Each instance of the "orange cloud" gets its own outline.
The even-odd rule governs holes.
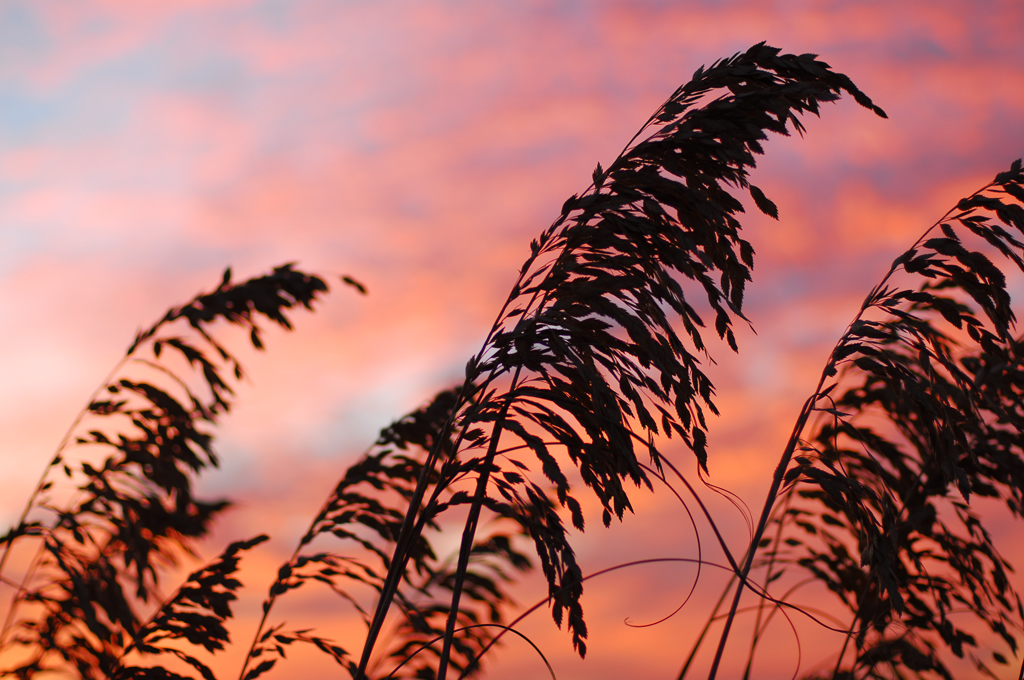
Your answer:
[[[813,386],[830,346],[889,262],[950,205],[1022,153],[1021,4],[1002,1],[981,12],[972,3],[591,3],[552,9],[550,4],[290,3],[275,11],[248,0],[137,3],[109,1],[33,7],[45,43],[0,61],[0,92],[51,104],[51,119],[22,121],[27,133],[0,135],[0,232],[5,244],[3,366],[12,386],[0,411],[3,516],[12,516],[64,426],[140,325],[212,283],[228,263],[241,279],[288,260],[331,275],[334,292],[315,316],[296,315],[296,334],[269,333],[267,357],[244,354],[251,378],[221,430],[225,469],[204,483],[241,501],[209,548],[257,532],[268,516],[278,537],[255,560],[266,577],[317,503],[303,482],[314,476],[326,492],[346,461],[371,442],[375,430],[455,379],[485,334],[535,234],[550,222],[566,197],[587,187],[595,163],[607,164],[656,106],[698,66],[763,40],[795,52],[813,51],[851,77],[891,115],[883,122],[849,101],[824,107],[805,139],[773,139],[753,179],[781,208],[779,224],[752,213],[744,220],[759,257],[748,310],[758,335],[744,335],[739,356],[717,350],[714,372],[723,416],[712,423],[711,481],[737,491],[756,509],[799,404]],[[690,567],[651,566],[594,581],[586,590],[596,639],[587,666],[573,661],[568,642],[539,611],[528,622],[564,677],[672,675],[714,589],[712,576],[683,613],[662,626],[632,630],[621,620],[648,621],[668,612],[689,588]],[[627,554],[693,556],[694,543],[682,528],[664,545],[664,525],[682,522],[677,500],[666,494],[642,497],[639,516],[617,531],[588,530],[580,545],[595,570]],[[494,663],[494,677],[535,677],[543,668],[521,643],[510,642]],[[768,671],[788,678],[794,647],[786,626],[758,658]],[[723,504],[730,540],[743,543],[744,521]],[[343,273],[367,283],[371,295],[360,298],[336,280]],[[242,606],[240,631],[253,626],[259,588]],[[818,635],[812,625],[802,632],[808,664]],[[520,597],[524,603],[544,593],[534,580]],[[303,613],[327,623],[332,614],[311,607]],[[692,471],[690,453],[672,451]],[[637,661],[635,648],[658,649]]]

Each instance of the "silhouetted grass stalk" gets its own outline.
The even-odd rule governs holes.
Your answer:
[[[759,211],[777,220],[778,209],[747,177],[769,134],[804,133],[800,117],[845,94],[882,117],[886,115],[846,77],[811,55],[787,55],[762,43],[696,73],[657,109],[606,169],[598,165],[585,192],[568,198],[555,221],[540,234],[462,383],[385,428],[367,453],[349,465],[272,584],[238,680],[254,680],[274,668],[293,642],[316,646],[359,680],[379,677],[378,663],[393,662],[388,677],[466,678],[479,672],[483,655],[519,623],[545,604],[583,658],[588,634],[581,599],[585,581],[617,570],[661,562],[697,565],[693,583],[674,612],[640,628],[664,622],[688,604],[706,565],[730,574],[677,675],[683,680],[715,625],[723,623],[707,680],[718,677],[737,616],[754,614],[743,679],[752,678],[757,647],[780,614],[800,641],[792,611],[844,637],[831,677],[877,677],[877,668],[951,678],[939,651],[962,656],[977,640],[949,618],[967,611],[1001,637],[1016,655],[1014,600],[1023,618],[1024,608],[1005,575],[1010,568],[966,504],[971,493],[1006,499],[1013,514],[1024,515],[1024,371],[1005,276],[984,254],[967,250],[949,222],[957,222],[1024,271],[1024,244],[1000,225],[1024,231],[1024,178],[1020,161],[949,211],[892,264],[837,342],[784,447],[756,523],[741,499],[708,481],[707,411],[716,414],[704,318],[714,315],[714,333],[734,351],[754,249],[740,235],[743,204],[732,190],[746,191]],[[206,328],[218,319],[249,329],[253,347],[261,349],[258,316],[290,329],[285,309],[310,306],[327,284],[284,265],[265,277],[231,285],[229,269],[217,289],[169,312],[135,341],[64,437],[0,554],[0,582],[15,586],[0,645],[27,645],[30,659],[9,672],[24,680],[44,671],[77,673],[87,680],[182,678],[160,666],[129,668],[124,657],[171,655],[211,680],[214,674],[186,645],[217,653],[226,644],[240,556],[267,537],[233,543],[140,621],[136,606],[155,594],[163,563],[203,535],[226,502],[201,501],[192,494],[192,479],[217,461],[204,428],[227,410],[233,393],[220,372],[242,367]],[[582,533],[586,519],[578,493],[592,493],[605,527],[632,511],[632,487],[653,489],[661,481],[682,505],[696,536],[696,557],[636,560],[585,575],[576,559],[566,521]],[[315,581],[326,586],[360,613],[367,631],[358,659],[325,637],[269,621],[280,595]],[[86,415],[115,416],[77,441],[107,447],[101,469],[82,461],[72,499],[50,524],[30,521],[57,467]],[[738,560],[696,487],[657,446],[676,434],[694,456],[699,483],[737,508],[750,535]],[[505,587],[532,564],[517,545],[531,539],[547,584],[548,596],[506,624],[512,601]],[[822,608],[796,606],[793,595],[810,582],[821,582],[853,616],[848,627]],[[15,540],[36,535],[41,547],[19,586],[2,575]],[[446,511],[467,506],[457,554],[437,557],[430,539],[445,528]],[[173,349],[210,391],[200,395],[159,359],[162,346]],[[705,559],[697,518],[708,522],[727,564]],[[154,382],[117,379],[130,357],[156,371]],[[314,541],[331,535],[356,553],[309,552]],[[163,337],[157,330],[182,318],[199,337]],[[769,588],[794,566],[810,571],[773,597]],[[881,417],[896,437],[853,422],[863,412]],[[889,286],[900,269],[923,280],[917,289]],[[24,600],[39,605],[35,620],[18,620],[13,611]],[[941,515],[952,485],[964,498]],[[153,351],[153,360],[133,357],[143,343]],[[365,587],[375,594],[374,605],[364,607]],[[844,395],[834,389],[860,378]],[[758,603],[741,606],[748,590]],[[970,651],[977,669],[989,668]]]
[[[772,481],[754,533],[750,541],[743,567],[737,574],[741,585],[735,593],[707,680],[715,680],[737,611],[753,565],[759,545],[772,514],[790,464],[797,448],[803,443],[802,435],[811,415],[816,411],[819,400],[827,397],[827,392],[823,393],[823,388],[830,376],[835,374],[836,353],[847,341],[853,329],[863,318],[866,312],[874,307],[874,303],[895,273],[903,267],[903,258],[897,258],[883,278],[870,292],[864,305],[849,324],[843,335],[833,348],[811,397],[804,402],[785,448],[772,477]],[[952,208],[924,232],[907,252],[915,252],[938,227],[949,220],[960,208]],[[975,199],[996,186],[997,182],[990,182],[972,194],[967,200]],[[840,661],[847,645],[845,641],[837,665]],[[745,677],[749,672],[749,663]]]

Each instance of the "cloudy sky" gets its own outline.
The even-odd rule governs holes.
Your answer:
[[[850,77],[890,115],[882,121],[849,100],[825,107],[804,138],[773,139],[753,179],[780,208],[780,223],[751,215],[745,225],[758,254],[748,313],[758,334],[741,337],[741,354],[718,357],[720,419],[711,426],[711,479],[760,507],[774,460],[834,341],[894,257],[953,204],[1024,153],[1024,6],[1018,0],[706,1],[181,0],[176,2],[2,0],[0,7],[0,365],[0,521],[12,522],[65,429],[135,334],[173,305],[215,285],[227,265],[242,279],[286,262],[329,276],[353,275],[371,291],[365,298],[339,285],[314,314],[297,315],[293,334],[269,333],[266,354],[242,353],[251,375],[219,433],[224,467],[202,483],[207,492],[232,496],[239,503],[204,552],[267,529],[275,536],[259,558],[269,564],[286,552],[350,459],[366,448],[380,427],[457,379],[491,323],[535,235],[555,217],[565,198],[586,188],[595,163],[607,165],[657,105],[700,66],[764,40],[789,52],[813,52]],[[701,616],[698,602],[664,625],[638,629],[623,624],[656,620],[676,607],[693,573],[662,565],[592,582],[586,602],[594,630],[587,663],[574,662],[569,643],[539,612],[530,632],[555,664],[560,678],[674,677]],[[677,507],[657,494],[638,503],[638,515],[620,530],[587,532],[578,551],[590,571],[634,558],[693,556],[693,542]],[[544,668],[527,648],[511,643],[492,659],[490,678],[532,677]],[[793,637],[784,631],[763,655],[764,677],[790,677],[796,668]],[[235,637],[245,640],[247,619],[266,584],[255,583]],[[803,639],[802,669],[828,655]],[[312,612],[341,641],[348,627],[331,630],[331,609]],[[544,594],[536,587],[518,597],[528,605]]]

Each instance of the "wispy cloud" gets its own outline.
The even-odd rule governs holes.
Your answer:
[[[874,120],[849,103],[826,107],[805,139],[773,140],[755,182],[780,205],[781,224],[751,216],[751,237],[760,257],[750,295],[758,336],[744,338],[739,359],[722,354],[724,427],[712,429],[712,474],[754,492],[775,454],[761,445],[784,436],[787,415],[827,353],[829,338],[892,258],[957,198],[1024,153],[1024,57],[1019,49],[1024,13],[1019,2],[782,3],[540,2],[503,3],[262,1],[110,2],[7,2],[0,15],[0,314],[5,321],[0,360],[7,383],[0,416],[0,517],[13,514],[63,428],[134,332],[168,306],[214,284],[225,265],[244,277],[287,261],[366,282],[371,296],[358,299],[334,279],[336,291],[316,318],[299,318],[297,336],[271,336],[268,357],[252,357],[252,383],[224,428],[225,472],[210,483],[251,505],[254,497],[277,494],[274,512],[298,518],[316,505],[275,473],[305,458],[318,475],[338,474],[342,462],[371,442],[373,430],[454,379],[485,332],[527,250],[528,240],[554,217],[564,198],[585,188],[595,162],[608,163],[656,106],[698,66],[764,39],[789,51],[818,53],[888,110],[890,121]],[[593,647],[615,650],[624,609],[596,582],[587,595],[608,636]],[[603,565],[623,548],[595,529],[595,562]],[[662,569],[628,587],[674,588],[672,569]],[[743,420],[751,403],[767,404],[773,419]],[[654,541],[642,520],[632,522],[637,547]],[[678,650],[669,644],[658,663],[673,668]],[[544,648],[569,649],[566,641],[553,638]],[[233,528],[256,527],[238,513]],[[734,434],[768,430],[766,439]],[[683,536],[673,555],[692,548]],[[777,397],[781,379],[796,383]]]

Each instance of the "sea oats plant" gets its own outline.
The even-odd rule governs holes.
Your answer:
[[[598,165],[589,189],[566,200],[556,221],[532,242],[528,258],[463,382],[386,428],[371,448],[345,471],[272,583],[238,678],[248,680],[280,671],[290,645],[316,646],[355,678],[463,678],[481,673],[481,658],[506,633],[516,634],[510,587],[536,560],[547,582],[547,607],[583,657],[588,633],[581,598],[586,576],[575,558],[567,523],[585,529],[584,496],[606,526],[633,511],[631,493],[658,480],[687,491],[712,525],[733,577],[713,611],[686,613],[708,619],[678,677],[693,677],[692,662],[702,645],[714,650],[707,677],[716,678],[728,642],[749,658],[744,678],[755,673],[755,653],[767,627],[793,610],[816,615],[780,584],[810,579],[837,596],[830,626],[845,633],[833,664],[813,678],[950,677],[949,656],[968,656],[982,673],[1014,656],[1024,611],[1007,575],[1010,568],[968,502],[974,495],[1004,499],[1015,516],[1024,504],[1024,378],[1004,268],[1024,269],[1024,174],[1019,161],[945,215],[893,264],[839,339],[780,456],[767,497],[742,552],[729,548],[695,490],[708,471],[707,413],[716,413],[706,327],[734,350],[755,251],[741,236],[742,194],[776,220],[777,208],[747,177],[768,133],[804,132],[800,117],[845,94],[880,116],[886,115],[848,79],[812,55],[789,55],[760,44],[698,71],[661,106],[607,169]],[[285,309],[312,305],[327,286],[321,279],[286,266],[237,286],[226,273],[218,289],[174,310],[137,338],[60,447],[21,519],[2,539],[4,554],[29,546],[36,554],[16,580],[4,575],[10,601],[0,643],[1,671],[19,679],[50,671],[85,678],[215,678],[195,649],[223,650],[243,554],[266,539],[263,535],[235,543],[160,604],[149,603],[168,564],[207,532],[225,503],[200,500],[191,494],[194,477],[215,461],[208,429],[228,407],[232,393],[225,372],[241,377],[238,361],[210,334],[215,320],[244,326],[258,349],[260,317],[290,328]],[[275,618],[275,605],[293,589],[327,587],[366,622],[366,638],[339,641]],[[453,528],[462,535],[455,554],[438,554],[438,535]],[[740,614],[754,619],[752,642],[729,639]],[[689,454],[696,462],[694,475],[682,473]],[[127,375],[137,367],[148,371],[147,381]]]

